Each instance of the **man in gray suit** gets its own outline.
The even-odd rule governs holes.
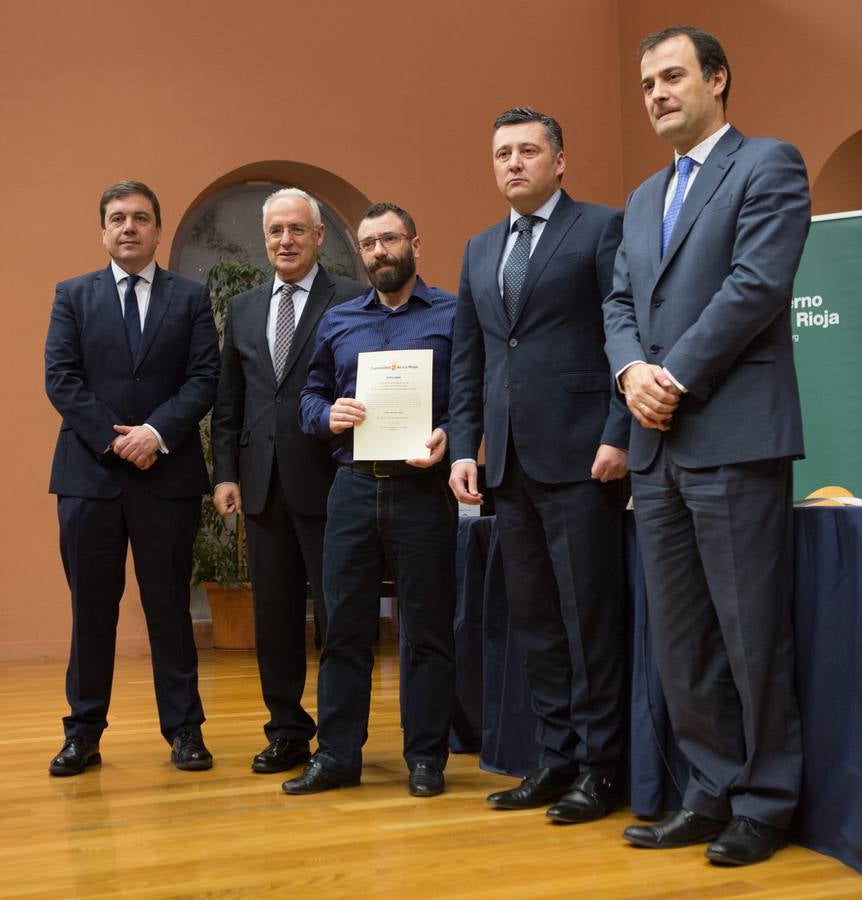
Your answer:
[[[647,111],[657,134],[675,147],[675,163],[647,180],[629,197],[612,292],[605,302],[606,351],[633,417],[629,461],[656,657],[676,737],[692,768],[679,811],[658,825],[629,827],[624,836],[635,845],[660,848],[711,842],[705,855],[716,864],[739,865],[765,860],[781,846],[798,798],[802,761],[799,719],[793,684],[793,641],[790,611],[792,567],[792,458],[803,455],[801,418],[788,312],[793,280],[810,222],[809,183],[797,149],[775,139],[746,138],[725,121],[730,70],[724,51],[712,34],[680,26],[647,37],[641,45],[641,82]]]
[[[284,771],[307,760],[316,725],[301,704],[306,672],[305,641],[306,582],[310,583],[321,628],[323,627],[322,553],[326,500],[335,470],[326,443],[301,432],[298,421],[298,404],[319,323],[326,310],[363,292],[359,282],[329,274],[318,264],[317,255],[325,234],[318,203],[304,191],[290,187],[271,194],[263,206],[263,226],[268,256],[275,271],[274,279],[232,299],[226,319],[221,373],[212,419],[215,507],[223,515],[244,511],[247,532],[250,572],[254,597],[256,644],[262,691],[271,719],[263,728],[270,743],[252,760],[252,769],[260,774]]]

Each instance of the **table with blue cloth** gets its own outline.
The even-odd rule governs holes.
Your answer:
[[[797,650],[797,685],[802,723],[805,762],[801,799],[790,834],[793,842],[835,857],[862,872],[862,507],[799,507],[794,510],[795,548],[794,620]],[[523,776],[535,768],[539,751],[534,739],[536,723],[523,663],[509,627],[508,607],[494,517],[465,517],[460,520],[458,542],[458,599],[456,613],[457,701],[450,741],[453,751],[480,752],[480,765],[487,770]],[[683,785],[687,779],[686,765],[673,740],[648,633],[644,584],[637,547],[633,515],[628,514],[626,526],[630,673],[629,797],[634,816],[657,817],[679,806],[679,796],[673,782]]]

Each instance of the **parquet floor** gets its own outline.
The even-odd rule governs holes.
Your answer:
[[[201,687],[208,718],[204,736],[217,761],[209,773],[186,773],[175,770],[157,728],[148,659],[118,659],[110,727],[102,739],[103,765],[77,777],[61,779],[47,775],[47,762],[60,745],[64,666],[59,663],[0,664],[0,797],[0,898],[223,898],[240,897],[377,898],[663,898],[763,898],[862,897],[862,877],[836,861],[795,846],[783,851],[769,864],[734,870],[713,867],[702,858],[702,847],[660,852],[631,849],[619,836],[630,819],[626,811],[591,825],[563,827],[546,823],[543,811],[497,812],[486,809],[484,794],[515,782],[480,771],[475,756],[453,756],[447,770],[448,791],[440,797],[422,801],[408,796],[400,745],[396,648],[392,635],[386,633],[375,672],[370,732],[362,786],[309,797],[287,797],[279,790],[283,775],[261,776],[249,772],[250,757],[262,747],[263,709],[253,654],[210,651],[201,654]],[[309,668],[308,706],[314,710],[316,659]]]

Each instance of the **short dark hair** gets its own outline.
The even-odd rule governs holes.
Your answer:
[[[494,131],[504,126],[534,122],[542,123],[553,153],[557,154],[564,149],[563,135],[561,126],[554,118],[539,112],[530,107],[515,107],[506,110],[494,119]]]
[[[638,51],[638,60],[642,60],[644,54],[666,40],[678,36],[687,36],[693,44],[704,81],[708,80],[720,67],[726,70],[726,81],[722,96],[722,103],[726,110],[731,83],[731,70],[725,53],[717,38],[707,31],[691,26],[674,26],[649,35],[641,41]]]
[[[413,218],[408,212],[396,204],[388,202],[379,202],[371,205],[363,214],[362,219],[371,219],[381,217],[390,212],[395,213],[400,219],[406,230],[409,237],[415,237],[417,234],[416,226]]]
[[[161,228],[161,215],[159,202],[154,191],[145,184],[141,182],[130,180],[122,180],[111,185],[103,192],[100,202],[100,222],[103,229],[105,225],[105,214],[108,203],[113,200],[136,194],[140,194],[148,198],[152,205],[155,217],[156,226]]]

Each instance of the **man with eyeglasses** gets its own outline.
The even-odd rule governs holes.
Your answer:
[[[621,804],[622,704],[624,657],[622,578],[622,516],[628,493],[626,451],[630,418],[622,402],[612,394],[612,378],[603,349],[602,298],[610,288],[622,216],[613,209],[572,200],[560,186],[566,166],[561,128],[554,119],[526,107],[507,110],[495,121],[491,155],[498,188],[511,207],[505,220],[467,242],[461,276],[453,353],[451,419],[452,490],[462,503],[481,504],[475,461],[483,431],[486,444],[486,483],[493,489],[512,627],[524,657],[537,724],[538,766],[520,785],[487,797],[496,809],[522,809],[552,804],[547,814],[557,823],[579,823],[604,817]]]
[[[301,703],[306,673],[305,631],[306,581],[310,582],[319,629],[325,629],[321,572],[326,499],[335,469],[325,442],[301,433],[296,412],[319,322],[329,308],[361,293],[362,285],[350,279],[328,274],[318,262],[318,251],[325,237],[318,203],[302,189],[286,188],[269,195],[263,207],[263,229],[267,253],[275,272],[272,280],[232,299],[226,316],[221,374],[212,419],[214,470],[214,504],[221,515],[244,512],[254,601],[256,647],[263,698],[271,717],[263,727],[269,744],[252,759],[252,770],[263,774],[285,771],[306,761],[316,725]]]
[[[305,794],[359,784],[369,712],[374,641],[379,617],[379,583],[387,566],[394,578],[408,650],[401,688],[404,698],[404,756],[410,770],[409,791],[415,797],[430,797],[443,792],[454,681],[454,550],[457,510],[446,486],[448,380],[455,300],[451,294],[427,286],[415,272],[421,244],[411,215],[392,203],[376,203],[367,211],[358,228],[358,244],[372,287],[368,294],[332,309],[323,320],[300,404],[301,425],[308,434],[329,438],[339,467],[329,497],[324,553],[324,593],[328,623],[318,679],[318,750],[301,776],[283,783],[286,794]],[[355,397],[358,352],[402,349],[433,349],[433,430],[427,441],[429,457],[402,461],[356,462],[353,458],[353,427],[365,420],[365,408]]]

